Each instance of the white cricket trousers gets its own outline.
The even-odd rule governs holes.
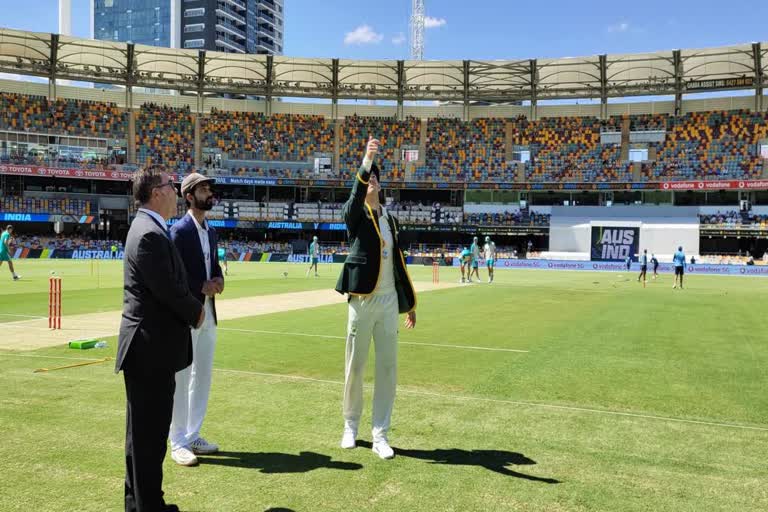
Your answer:
[[[206,301],[205,308],[206,317],[200,329],[191,329],[193,358],[192,365],[176,373],[176,387],[174,396],[173,413],[169,436],[172,450],[189,445],[197,439],[206,413],[211,386],[214,352],[217,335],[217,330],[210,301]]]
[[[395,292],[384,295],[374,295],[363,297],[353,296],[349,302],[349,315],[346,345],[345,380],[343,403],[343,414],[345,422],[345,428],[357,432],[363,405],[363,378],[372,336],[375,344],[375,377],[373,401],[372,428],[373,441],[385,439],[390,426],[396,388],[398,319],[398,302]]]

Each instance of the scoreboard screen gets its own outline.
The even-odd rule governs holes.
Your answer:
[[[332,172],[332,166],[331,157],[315,157],[314,162],[314,170],[316,173],[327,172]]]
[[[418,160],[419,154],[418,149],[403,149],[401,155],[401,160],[405,162],[409,162]]]

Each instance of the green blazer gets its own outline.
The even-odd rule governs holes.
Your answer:
[[[364,296],[373,294],[378,287],[381,270],[383,240],[380,232],[378,215],[365,202],[368,183],[371,173],[361,166],[354,182],[350,197],[341,209],[346,224],[350,247],[349,253],[344,264],[335,289],[340,293],[344,294]],[[405,313],[415,310],[417,301],[414,287],[407,270],[402,250],[399,244],[399,222],[391,215],[387,215],[394,242],[393,259],[394,277],[398,299],[399,313]],[[371,172],[376,164],[374,162]]]

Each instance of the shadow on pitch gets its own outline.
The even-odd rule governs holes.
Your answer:
[[[497,450],[472,450],[456,449],[413,450],[393,448],[397,456],[406,457],[430,461],[435,464],[478,466],[502,475],[549,484],[556,484],[561,482],[555,479],[538,477],[514,471],[507,467],[511,465],[516,466],[536,465],[535,461],[519,453]],[[366,441],[357,441],[358,446],[371,447],[371,443]]]
[[[305,451],[295,454],[268,452],[224,452],[217,452],[214,456],[197,456],[200,464],[216,465],[257,469],[264,473],[303,473],[318,469],[357,470],[363,468],[361,464],[338,461],[333,461],[331,457],[323,454]]]

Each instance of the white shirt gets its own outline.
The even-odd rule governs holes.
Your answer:
[[[384,295],[396,293],[394,274],[394,268],[393,259],[395,255],[394,242],[393,235],[390,229],[388,218],[388,214],[384,206],[381,206],[382,213],[379,217],[379,229],[384,245],[381,251],[382,256],[378,286],[373,295]],[[366,156],[363,161],[363,165],[366,171],[370,171],[373,162]]]
[[[484,255],[485,259],[495,259],[495,243],[491,241],[491,242],[485,244],[484,247]]]
[[[394,266],[393,259],[395,255],[393,232],[391,232],[388,220],[388,213],[382,205],[382,215],[379,216],[379,228],[384,244],[381,253],[382,258],[381,263],[381,271],[379,279],[378,287],[375,292],[376,295],[386,295],[396,292],[394,274]]]
[[[139,208],[138,211],[143,212],[147,214],[156,220],[160,225],[164,227],[167,232],[167,223],[165,219],[158,213],[152,210],[144,208]]]
[[[204,259],[206,274],[206,280],[211,280],[211,262],[210,243],[208,233],[207,221],[204,220],[203,226],[201,226],[190,210],[188,214],[192,219],[197,229],[199,238],[201,244],[201,248]]]
[[[206,273],[206,280],[211,280],[211,257],[207,221],[204,221],[204,226],[200,225],[192,213],[188,210],[188,214],[192,219],[197,229],[202,251]],[[212,318],[211,305],[211,301],[209,296],[205,296],[204,305],[206,309],[206,323],[208,320],[210,314]]]

